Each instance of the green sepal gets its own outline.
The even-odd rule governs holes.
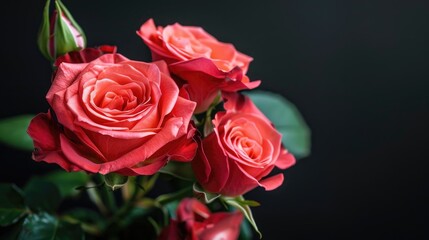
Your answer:
[[[206,204],[210,204],[211,203],[222,195],[215,193],[211,193],[204,190],[198,183],[194,183],[193,188],[194,193],[197,197],[198,198],[202,198]]]
[[[49,53],[49,48],[50,28],[50,18],[49,14],[50,0],[47,0],[43,11],[42,22],[39,30],[37,42],[40,51],[43,55],[46,58],[51,61],[52,61],[56,58]]]
[[[245,217],[247,221],[251,224],[254,229],[259,235],[260,238],[262,238],[262,234],[259,230],[256,223],[251,210],[250,206],[248,205],[249,201],[247,200],[245,200],[243,196],[239,196],[237,197],[222,197],[225,203],[241,211]],[[250,202],[254,202],[252,201],[250,201]]]
[[[119,174],[114,173],[111,173],[104,175],[104,181],[106,185],[106,186],[110,187],[113,191],[118,189],[124,186],[128,181],[128,176],[124,176]]]

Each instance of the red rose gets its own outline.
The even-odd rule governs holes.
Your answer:
[[[33,158],[38,161],[44,161],[57,164],[69,171],[85,170],[89,172],[105,174],[115,172],[126,175],[149,175],[158,171],[171,158],[186,161],[191,160],[195,152],[196,144],[192,142],[192,135],[195,130],[189,123],[196,104],[178,95],[179,89],[169,75],[164,62],[148,63],[129,60],[121,55],[117,54],[106,54],[91,62],[79,64],[61,63],[50,89],[46,97],[53,112],[36,116],[29,125],[28,133],[33,139],[35,147]]]
[[[179,203],[177,210],[177,220],[171,219],[169,225],[162,232],[158,240],[211,240],[215,239],[230,240],[235,240],[238,238],[240,231],[240,225],[243,219],[243,216],[239,211],[231,213],[227,212],[221,212],[211,213],[207,207],[196,199],[186,198]]]
[[[141,36],[152,52],[154,59],[164,59],[168,64],[172,63],[200,58],[210,59],[220,69],[226,73],[236,67],[240,67],[246,73],[249,65],[253,59],[246,55],[237,51],[232,44],[220,42],[215,38],[206,32],[201,27],[187,26],[183,26],[177,23],[173,25],[169,25],[164,28],[159,26],[157,29],[152,18],[143,24],[137,33]]]
[[[229,196],[235,196],[244,194],[258,186],[262,186],[267,190],[272,190],[280,186],[283,181],[283,174],[280,173],[274,176],[266,177],[273,169],[276,166],[282,169],[289,167],[295,163],[295,158],[283,148],[281,142],[282,136],[273,126],[269,120],[264,116],[248,97],[235,93],[224,94],[225,102],[224,107],[227,112],[218,112],[213,121],[214,127],[214,131],[201,141],[195,158],[192,164],[198,182],[208,191]]]
[[[184,81],[185,87],[193,101],[197,102],[196,113],[205,111],[220,91],[234,92],[245,89],[253,89],[259,85],[261,81],[256,81],[250,82],[248,77],[245,74],[252,58],[237,51],[232,44],[219,42],[219,41],[199,27],[187,26],[183,26],[177,23],[173,25],[169,25],[164,28],[160,27],[156,28],[153,20],[150,19],[142,25],[138,33],[145,43],[151,49],[153,60],[165,60],[169,65],[170,71],[179,78]]]

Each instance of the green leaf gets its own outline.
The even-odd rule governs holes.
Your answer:
[[[10,184],[0,183],[0,226],[7,226],[15,223],[27,213],[27,208],[26,208],[22,192],[16,185]]]
[[[53,216],[47,213],[40,213],[38,214],[33,214],[28,216],[24,221],[22,230],[19,235],[18,240],[45,240],[49,239],[64,240],[75,240],[84,239],[85,237],[81,227],[77,224],[72,224],[59,220]]]
[[[21,232],[22,226],[24,219],[20,219],[18,222],[8,226],[0,228],[0,239],[5,240],[14,240],[18,239],[19,233]]]
[[[119,174],[114,173],[110,173],[105,175],[104,176],[104,180],[107,186],[111,188],[113,191],[118,189],[124,186],[128,181],[128,176],[124,176]]]
[[[307,156],[310,154],[311,144],[311,134],[308,126],[294,104],[293,104],[280,95],[270,92],[257,90],[255,91],[246,92],[245,94],[250,97],[257,107],[270,119],[277,129],[283,136],[282,141],[286,148],[297,158],[302,158]]]
[[[258,233],[260,238],[262,238],[262,235],[258,228],[256,223],[253,217],[252,212],[249,206],[245,204],[246,200],[241,196],[237,196],[239,197],[233,198],[225,197],[223,198],[225,202],[226,203],[231,206],[238,209],[242,212],[245,217],[249,222],[257,233]]]
[[[77,195],[82,192],[76,189],[76,188],[80,187],[85,186],[88,181],[90,180],[90,176],[84,172],[73,172],[59,171],[55,171],[53,172],[48,174],[42,177],[42,178],[55,184],[60,191],[62,197],[65,198],[63,197],[75,196]]]
[[[4,118],[0,120],[0,142],[12,147],[23,150],[27,150],[32,151],[34,148],[32,140],[27,133],[27,129],[31,120],[35,116],[31,115],[20,115],[15,117]]]
[[[260,203],[256,201],[252,200],[246,200],[242,201],[239,203],[250,206],[251,207],[256,207],[260,206]]]
[[[159,172],[167,174],[186,181],[194,181],[195,177],[193,173],[192,167],[190,163],[186,163],[171,161],[169,161],[169,162],[166,166],[159,170]]]
[[[57,209],[61,201],[61,197],[60,192],[56,185],[52,183],[42,179],[36,177],[30,180],[27,184],[24,189],[25,196],[25,200],[28,206],[33,210],[37,212],[46,211],[52,213]]]
[[[194,193],[203,197],[205,201],[206,204],[212,203],[215,200],[221,196],[222,195],[214,193],[206,192],[198,183],[194,183],[193,188]]]

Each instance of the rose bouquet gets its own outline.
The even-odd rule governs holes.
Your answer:
[[[177,23],[163,27],[157,26],[151,18],[142,24],[137,34],[152,53],[151,61],[131,60],[119,53],[116,46],[105,45],[87,48],[84,32],[61,1],[55,0],[54,11],[50,13],[51,2],[47,0],[38,40],[39,51],[52,63],[53,72],[46,99],[50,107],[46,112],[34,116],[24,115],[2,120],[0,124],[1,141],[11,146],[32,150],[33,160],[57,164],[62,170],[31,178],[22,189],[13,184],[0,184],[0,225],[4,236],[13,239],[250,239],[253,233],[261,234],[250,209],[259,205],[257,201],[245,199],[244,195],[257,187],[273,190],[281,186],[284,180],[283,170],[295,164],[295,159],[309,154],[309,129],[294,106],[278,94],[255,90],[262,81],[252,81],[246,74],[252,58],[238,51],[232,44],[219,41],[200,27],[184,26]]]

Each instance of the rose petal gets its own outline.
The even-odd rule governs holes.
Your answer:
[[[176,105],[176,103],[178,100],[179,90],[177,86],[172,79],[168,76],[164,74],[161,74],[160,91],[161,91],[163,95],[158,104],[160,109],[159,113],[161,117],[159,121],[163,123],[164,116],[170,113]],[[183,114],[179,115],[176,116],[183,116]],[[185,111],[181,112],[185,114]],[[186,114],[187,115],[190,113]]]
[[[224,108],[229,112],[234,112],[247,113],[257,115],[261,118],[265,120],[268,124],[272,124],[270,120],[261,112],[251,100],[250,98],[244,95],[236,93],[228,92],[223,92],[222,97],[223,97],[225,102],[224,104]]]
[[[165,61],[161,60],[160,61],[156,61],[152,63],[154,64],[159,68],[160,72],[170,77],[170,73],[168,67],[168,66]]]
[[[83,50],[70,52],[64,55],[57,58],[54,64],[55,66],[59,66],[61,62],[72,63],[86,63],[90,62],[103,55],[104,54],[112,53],[116,53],[117,47],[115,46],[105,45],[104,45],[94,48],[87,48],[83,49]]]
[[[84,69],[89,65],[86,63],[78,64],[62,63],[58,68],[55,78],[47,94],[48,103],[54,94],[67,88],[74,82],[78,75],[80,75],[83,69]]]
[[[237,211],[233,213],[229,213],[223,212],[213,213],[204,223],[208,226],[213,226],[211,227],[206,227],[204,231],[199,235],[199,239],[205,240],[218,239],[237,239],[240,233],[240,226],[243,219],[242,213]]]
[[[270,191],[275,189],[282,185],[284,178],[283,174],[280,173],[271,177],[266,178],[259,182],[259,185],[265,188],[266,191]]]
[[[252,176],[247,173],[245,169],[241,168],[238,163],[234,162],[231,162],[229,168],[230,168],[230,172],[228,177],[228,181],[225,185],[224,187],[219,193],[226,196],[235,196],[242,195],[253,189],[259,185],[259,182]]]
[[[168,226],[163,229],[158,239],[159,240],[183,240],[182,236],[181,238],[182,233],[179,222],[173,219],[170,219],[170,222]]]
[[[207,157],[204,151],[204,149],[202,145],[202,141],[200,137],[197,137],[197,141],[198,145],[197,152],[194,160],[191,162],[192,164],[193,171],[200,184],[205,185],[207,184],[210,178],[211,173],[212,169]]]
[[[275,164],[276,166],[277,167],[281,169],[285,169],[290,167],[294,165],[296,162],[296,160],[294,156],[286,150],[284,149],[282,149],[278,159],[277,160]]]
[[[196,158],[192,161],[192,165],[195,175],[199,182],[205,189],[211,192],[220,192],[226,183],[229,181],[228,176],[230,172],[229,169],[229,165],[227,161],[227,157],[223,150],[219,145],[217,137],[214,133],[206,137],[203,141],[199,141],[199,147],[197,151],[198,152]]]
[[[155,135],[144,144],[140,147],[136,148],[124,155],[117,159],[113,161],[108,162],[101,164],[99,172],[102,174],[106,174],[110,172],[114,172],[119,170],[123,168],[130,168],[140,162],[150,158],[155,152],[161,148],[167,143],[176,139],[182,136],[178,136],[179,130],[183,123],[183,118],[172,118],[167,121],[162,129]]]
[[[150,19],[144,23],[137,32],[138,35],[142,38],[144,42],[150,49],[152,53],[152,60],[155,61],[160,60],[164,60],[168,63],[176,62],[177,61],[181,59],[176,56],[175,56],[167,51],[163,46],[163,45],[162,41],[158,38],[160,37],[157,29],[153,20],[154,19]]]
[[[214,37],[208,33],[202,28],[197,26],[186,26],[187,30],[196,38],[200,40],[208,40],[217,41],[215,37]]]
[[[101,153],[103,153],[104,158],[108,161],[114,160],[134,149],[144,144],[151,136],[139,138],[119,138],[117,135],[113,137],[108,135],[104,135],[98,132],[86,131],[87,135],[97,147]],[[123,133],[124,137],[129,135],[124,134]]]
[[[61,149],[65,157],[71,162],[75,165],[84,170],[92,173],[96,173],[99,171],[100,165],[100,164],[95,162],[100,162],[102,158],[102,156],[92,157],[90,152],[82,152],[76,144],[72,143],[67,137],[60,133],[60,137]],[[80,155],[83,153],[85,156]]]
[[[76,169],[65,157],[61,152],[59,145],[59,133],[56,124],[52,120],[49,114],[41,113],[31,120],[27,131],[30,136],[33,140],[34,145],[35,149],[32,155],[32,158],[37,161],[44,161],[48,163],[55,163],[59,165],[67,171],[71,171]]]
[[[211,213],[208,207],[207,206],[196,199],[192,198],[184,198],[180,203],[177,208],[176,213],[177,211],[177,220],[181,222],[191,221],[189,220],[203,221],[209,217]]]
[[[181,76],[185,73],[190,72],[200,72],[210,76],[214,78],[220,79],[219,81],[223,80],[229,74],[227,73],[219,70],[212,60],[206,58],[200,57],[202,58],[197,58],[186,61],[182,61],[174,63],[169,66],[171,71],[179,76]],[[190,81],[186,78],[183,78],[188,81]]]
[[[253,60],[253,58],[247,55],[240,52],[237,52],[236,59],[236,61],[238,64],[242,69],[244,74],[246,74],[247,73],[250,62],[254,61]],[[240,63],[242,63],[241,67],[240,64]]]
[[[169,152],[169,158],[172,160],[180,162],[187,162],[191,161],[194,157],[195,156],[198,145],[195,141],[191,139],[188,143],[182,146],[177,149],[173,149],[173,151]]]
[[[164,158],[154,160],[153,162],[147,165],[140,167],[135,167],[129,169],[135,173],[131,175],[152,175],[159,171],[159,170],[167,164],[167,159],[166,157],[162,157]]]
[[[211,49],[203,44],[186,28],[177,23],[173,25],[166,26],[160,34],[164,45],[168,52],[182,60],[187,60],[198,57],[210,57]]]

